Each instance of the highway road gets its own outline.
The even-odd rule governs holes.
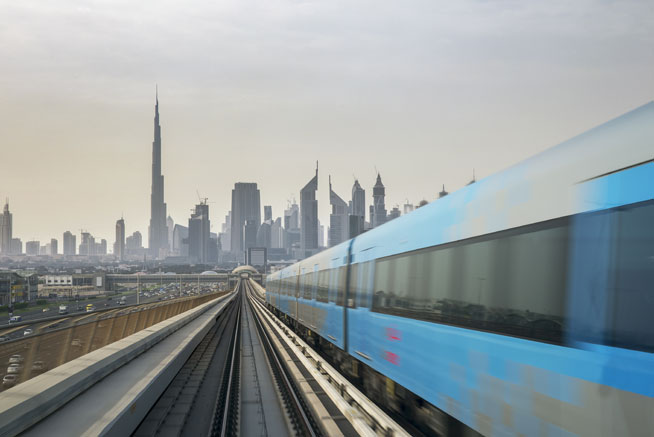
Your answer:
[[[53,301],[46,313],[41,310],[28,313],[20,314],[23,320],[19,323],[9,323],[7,318],[0,323],[0,341],[5,341],[64,327],[75,324],[81,321],[88,322],[105,313],[101,312],[86,313],[86,305],[90,304],[94,305],[96,311],[109,309],[113,308],[117,310],[137,303],[136,291],[125,295],[125,304],[120,306],[119,302],[123,296],[119,294],[113,295],[98,296],[96,299],[80,300],[77,305],[73,304],[68,305],[68,314],[59,315],[59,302]],[[175,283],[161,290],[142,291],[139,303],[142,304],[168,300],[180,297],[180,293]],[[182,297],[203,294],[217,290],[218,285],[203,284],[198,289],[197,285],[183,285]]]

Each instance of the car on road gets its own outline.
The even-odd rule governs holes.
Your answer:
[[[33,334],[33,329],[29,328],[28,328],[24,330],[23,335],[26,336]]]
[[[50,310],[50,308],[46,307],[47,308],[43,308],[42,311],[43,313],[51,311]]]
[[[42,373],[46,371],[47,371],[47,367],[45,363],[42,361],[35,361],[32,365],[32,372],[35,373]]]
[[[91,312],[95,310],[95,309],[94,305],[90,304],[86,305],[86,312]]]
[[[8,341],[11,339],[7,336],[5,335],[1,335],[3,336],[0,336],[0,342],[3,342]]]
[[[20,316],[13,316],[9,318],[9,323],[17,323],[22,321],[22,317]]]
[[[18,363],[10,363],[7,369],[7,374],[16,374],[20,373],[22,369],[22,365]]]
[[[15,354],[10,357],[8,362],[9,364],[18,363],[22,363],[24,360],[24,358],[19,354]]]
[[[17,375],[13,374],[8,374],[3,377],[2,384],[4,388],[8,388],[12,387],[18,382],[18,378]]]

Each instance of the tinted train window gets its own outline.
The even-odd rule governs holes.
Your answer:
[[[355,298],[356,296],[356,292],[358,285],[358,280],[359,264],[352,264],[350,267],[350,275],[349,279],[348,294],[347,296],[348,302],[345,304],[349,307],[354,307]]]
[[[564,325],[566,289],[568,233],[567,218],[546,223],[521,228],[380,260],[375,267],[373,311],[389,313],[424,320],[461,326],[553,342],[562,342]]]
[[[301,276],[301,283],[302,297],[310,301],[312,292],[313,284],[313,277],[314,273],[308,273]]]
[[[608,301],[610,318],[608,325],[607,342],[612,345],[654,352],[654,202],[635,207],[614,209],[617,237],[617,245],[615,253],[612,287],[612,298]]]
[[[342,266],[337,269],[337,277],[336,281],[337,285],[335,297],[335,301],[337,305],[342,306],[344,305],[345,290],[346,286],[347,276],[347,266]]]
[[[322,270],[317,273],[318,277],[318,280],[316,296],[316,300],[322,302],[328,302],[329,283],[329,279],[330,271],[328,270]]]
[[[352,298],[356,297],[356,306],[361,307],[368,307],[368,297],[370,285],[370,275],[372,267],[372,262],[366,262],[360,264],[359,272],[358,287],[350,291],[353,292]]]

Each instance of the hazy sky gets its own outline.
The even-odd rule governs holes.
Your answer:
[[[329,211],[327,175],[331,174],[335,190],[348,201],[354,176],[360,179],[370,204],[377,168],[387,188],[387,207],[436,197],[442,183],[451,191],[470,181],[473,166],[481,178],[647,102],[654,98],[654,1],[445,1],[427,0],[315,1],[249,0],[190,2],[155,1],[0,1],[0,196],[10,198],[15,237],[44,240],[83,228],[113,243],[115,221],[124,213],[128,235],[139,229],[147,242],[155,82],[159,84],[166,203],[174,220],[187,225],[189,213],[199,195],[209,197],[213,232],[217,232],[231,204],[231,190],[235,181],[258,182],[263,204],[272,204],[274,217],[282,214],[287,203],[313,175],[316,160],[320,160],[319,211],[322,224],[328,224]]]

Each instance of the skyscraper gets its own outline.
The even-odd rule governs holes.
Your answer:
[[[349,237],[353,238],[363,232],[365,220],[365,192],[357,180],[355,180],[352,190],[352,198],[350,215],[349,226]]]
[[[149,249],[151,256],[156,257],[160,256],[161,249],[166,249],[168,245],[168,233],[166,221],[166,205],[164,202],[164,179],[161,168],[161,128],[159,123],[158,92],[156,96],[154,127],[154,140],[152,144],[152,176],[151,199],[151,217],[149,227]]]
[[[299,207],[294,200],[284,212],[284,240],[283,247],[288,250],[289,254],[295,249],[299,249],[300,240],[299,217]]]
[[[225,222],[221,226],[221,232],[219,236],[221,243],[221,249],[227,252],[231,252],[231,210],[225,217]]]
[[[348,227],[349,222],[348,215],[348,204],[339,196],[333,191],[331,183],[331,177],[329,177],[330,204],[333,208],[330,217],[328,241],[329,248],[349,239]]]
[[[175,224],[173,218],[169,215],[166,222],[167,223],[168,241],[168,246],[167,246],[169,250],[172,250],[173,244],[173,236],[174,228]]]
[[[131,255],[135,255],[142,256],[144,251],[142,244],[142,236],[139,231],[135,231],[132,235],[126,238],[126,254]]]
[[[114,250],[113,248],[115,258],[120,261],[124,260],[125,254],[125,223],[123,218],[116,221],[115,237]]]
[[[27,242],[26,243],[26,250],[25,248],[26,255],[30,256],[34,256],[39,255],[40,249],[40,242],[38,241],[29,241]]]
[[[245,254],[244,237],[244,229],[246,222],[251,221],[255,226],[255,241],[256,239],[256,231],[261,223],[261,213],[260,194],[256,183],[236,183],[232,191],[231,226],[231,252],[244,259]]]
[[[370,217],[371,223],[373,228],[381,225],[385,223],[386,219],[387,212],[385,208],[385,188],[382,182],[380,174],[378,172],[376,183],[373,189],[373,207],[374,215]]]
[[[96,245],[94,237],[90,233],[86,232],[81,232],[81,242],[79,248],[79,254],[89,256],[96,255]]]
[[[207,263],[209,259],[210,231],[209,206],[205,201],[195,206],[195,211],[191,216],[189,220],[189,232],[188,236],[189,246],[189,256],[192,261],[203,264]]]
[[[107,243],[106,239],[101,239],[100,243],[96,244],[96,255],[106,255],[107,253]]]
[[[273,206],[268,205],[264,206],[264,221],[272,221],[272,207]]]
[[[8,199],[7,198],[2,214],[0,214],[0,254],[7,255],[12,253],[11,247],[12,243],[12,232],[13,226],[12,215],[9,211]]]
[[[300,229],[301,233],[300,244],[301,254],[302,258],[310,256],[314,253],[318,247],[318,206],[316,198],[316,193],[318,186],[318,166],[317,164],[315,176],[304,186],[300,192]]]
[[[65,231],[63,235],[63,255],[68,256],[76,255],[76,236],[69,231]]]
[[[52,238],[50,242],[50,248],[49,255],[58,255],[58,240],[54,238]]]
[[[21,255],[23,252],[23,247],[22,240],[19,238],[12,238],[11,253],[14,255]]]

